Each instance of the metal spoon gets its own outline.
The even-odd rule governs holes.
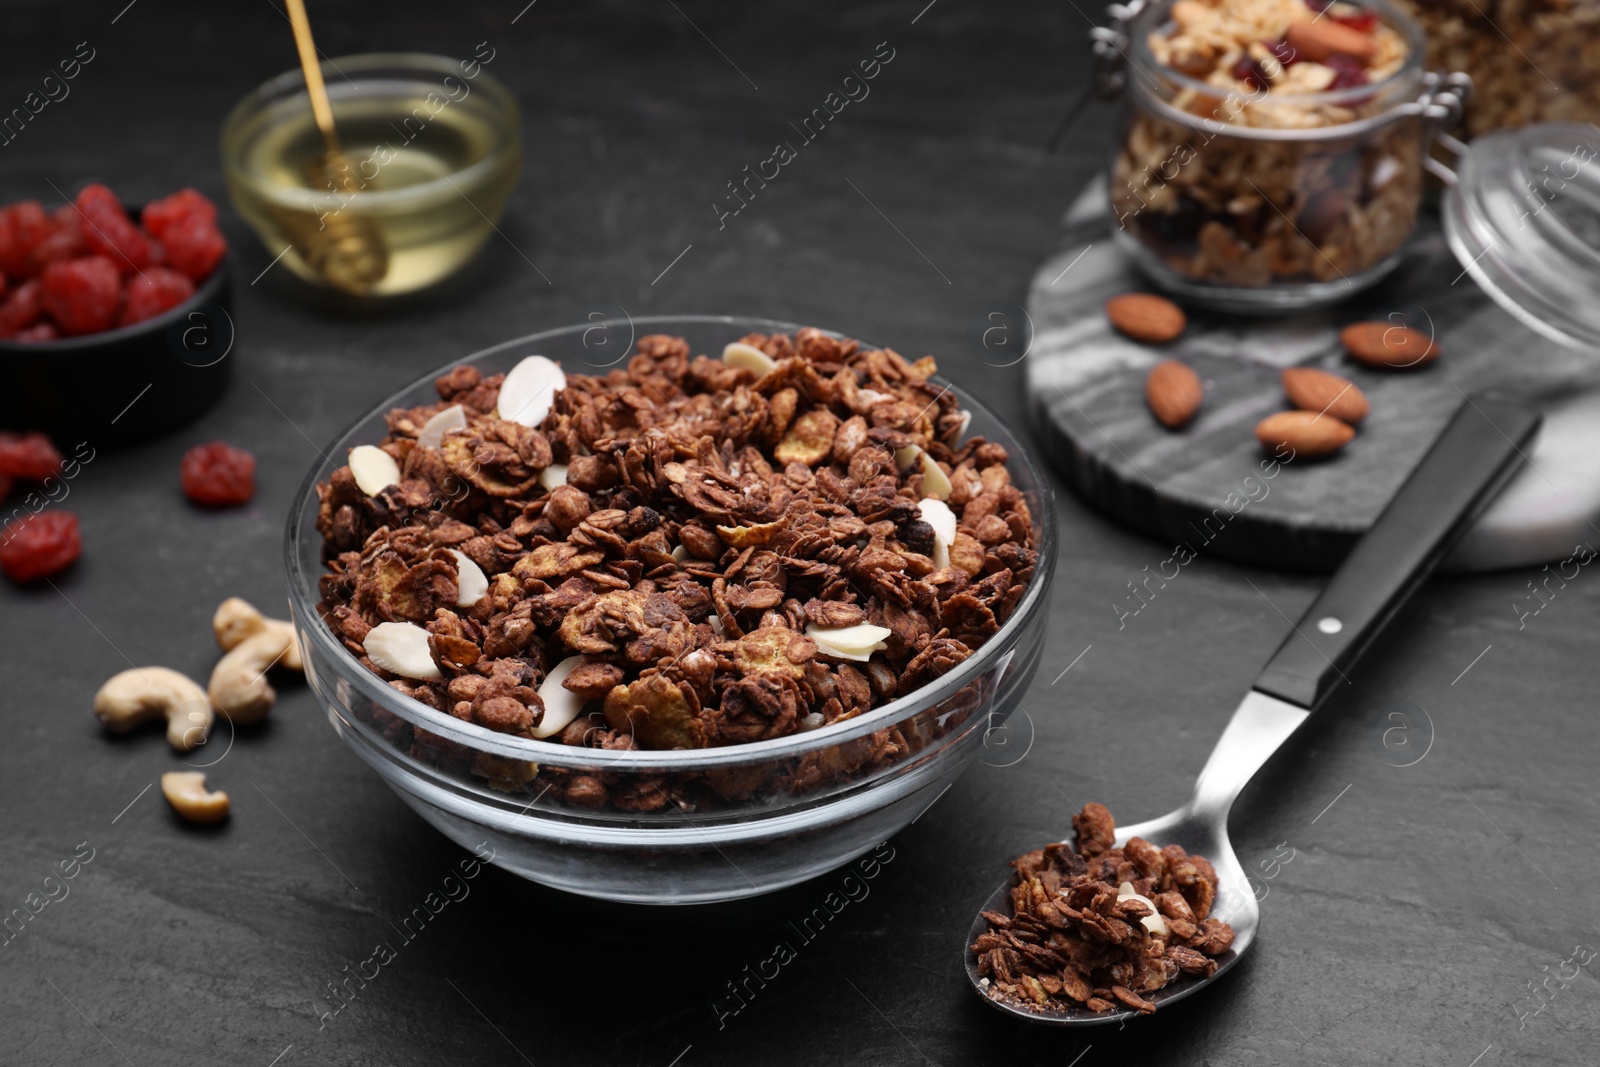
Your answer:
[[[1141,995],[1160,1006],[1189,997],[1231,969],[1255,941],[1260,919],[1259,906],[1230,843],[1226,821],[1234,800],[1260,767],[1346,677],[1356,660],[1492,499],[1523,459],[1541,419],[1538,414],[1514,402],[1477,394],[1463,402],[1433,446],[1283,642],[1229,722],[1200,775],[1190,801],[1165,816],[1116,830],[1117,847],[1136,835],[1158,846],[1176,844],[1211,861],[1219,877],[1215,914],[1233,926],[1235,939],[1209,979],[1186,975],[1160,991]],[[1141,1013],[1129,1010],[1094,1012],[1080,1006],[1064,1010],[1034,1007],[1000,997],[990,978],[980,978],[971,945],[989,926],[980,913],[963,946],[967,974],[975,990],[992,1006],[1021,1018],[1054,1025],[1090,1025],[1116,1022]],[[996,889],[982,909],[1010,915],[1010,878]]]
[[[382,236],[369,219],[354,213],[347,215],[343,201],[339,209],[316,216],[283,210],[278,220],[309,267],[331,285],[346,292],[362,295],[387,276],[390,256]],[[287,0],[287,7],[315,121],[324,141],[325,153],[306,162],[307,182],[314,188],[325,188],[337,192],[342,201],[358,195],[361,184],[343,151],[315,49],[304,0]]]

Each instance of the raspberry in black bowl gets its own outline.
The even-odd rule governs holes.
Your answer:
[[[9,388],[0,391],[0,427],[47,430],[56,436],[110,444],[141,439],[192,418],[216,399],[226,382],[233,332],[229,306],[227,243],[217,223],[217,208],[207,197],[190,187],[152,201],[131,214],[106,184],[88,184],[67,204],[48,210],[37,199],[0,206],[0,367]]]

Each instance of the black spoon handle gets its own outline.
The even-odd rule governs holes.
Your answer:
[[[1475,520],[1526,457],[1525,450],[1538,430],[1541,415],[1515,402],[1482,394],[1468,397],[1368,532],[1358,543],[1262,671],[1253,688],[1309,710],[1315,708],[1338,682],[1347,682],[1349,669]]]

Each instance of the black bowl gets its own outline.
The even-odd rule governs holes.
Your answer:
[[[226,256],[188,301],[156,317],[130,326],[95,334],[37,343],[0,342],[0,428],[45,431],[64,447],[84,440],[95,446],[125,444],[146,439],[194,418],[220,398],[230,377],[235,334],[231,311],[231,264]]]

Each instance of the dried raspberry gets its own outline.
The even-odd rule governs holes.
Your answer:
[[[72,261],[50,263],[40,277],[40,302],[62,333],[70,336],[99,332],[110,327],[115,320],[122,293],[121,275],[114,263],[102,256],[92,256]]]
[[[153,263],[153,251],[151,239],[131,221],[113,192],[104,185],[91,184],[78,194],[75,204],[82,216],[84,241],[90,252],[106,256],[121,272],[132,273],[141,270]]]
[[[192,217],[199,217],[214,225],[217,215],[216,207],[208,198],[192,188],[185,188],[169,196],[147,203],[141,211],[141,222],[149,233],[159,239],[173,223]]]
[[[214,224],[203,217],[192,215],[173,222],[163,231],[163,240],[170,266],[197,283],[210,275],[227,250],[226,240]]]
[[[42,321],[34,325],[18,332],[9,339],[15,342],[20,343],[39,343],[53,341],[60,339],[60,333],[50,321]]]
[[[1230,72],[1234,78],[1244,82],[1252,88],[1259,91],[1268,88],[1269,80],[1265,70],[1259,62],[1249,55],[1244,55],[1236,62]]]
[[[36,280],[30,280],[17,287],[0,307],[0,338],[12,337],[36,323],[42,313],[40,298],[40,283]]]
[[[151,267],[128,280],[122,312],[118,321],[119,326],[126,326],[155,317],[189,299],[194,294],[194,285],[186,276],[163,267]]]
[[[10,493],[13,487],[12,479],[0,474],[0,501],[3,501]]]
[[[59,473],[62,463],[62,457],[47,435],[39,432],[22,433],[0,432],[0,474],[18,480],[40,482]]]
[[[1329,91],[1368,85],[1370,80],[1363,61],[1355,57],[1337,53],[1329,56],[1323,62],[1337,73],[1328,87]]]
[[[1286,40],[1280,39],[1273,41],[1263,41],[1262,43],[1281,65],[1286,68],[1293,65],[1300,60],[1299,53]]]
[[[25,517],[7,526],[0,540],[0,570],[17,583],[25,583],[61,572],[81,556],[82,544],[76,514],[60,510],[51,510]]]
[[[36,272],[31,254],[34,248],[51,233],[50,221],[39,201],[27,200],[8,205],[0,210],[0,270],[9,278],[16,279],[32,277]]]
[[[257,460],[249,452],[218,441],[192,447],[181,457],[180,476],[184,492],[191,501],[207,507],[223,507],[240,505],[249,501],[255,492],[253,476]]]

